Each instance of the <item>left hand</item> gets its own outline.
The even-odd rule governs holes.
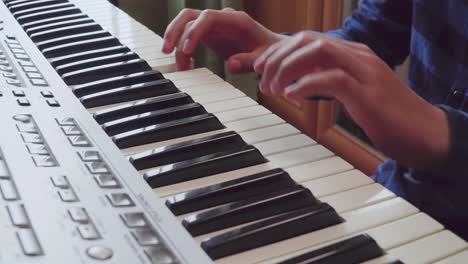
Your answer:
[[[445,161],[448,155],[449,143],[449,130],[446,114],[438,108],[433,106],[420,97],[402,82],[388,66],[369,48],[365,45],[334,38],[320,33],[310,32],[302,32],[291,38],[286,39],[270,46],[254,63],[254,68],[257,73],[263,75],[260,87],[262,93],[280,95],[293,100],[307,97],[320,96],[332,97],[341,102],[355,122],[365,131],[374,144],[388,156],[410,167],[421,170],[432,170]]]

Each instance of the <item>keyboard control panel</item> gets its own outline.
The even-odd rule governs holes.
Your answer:
[[[39,263],[138,263],[146,264],[161,263],[206,263],[210,261],[178,223],[164,204],[144,181],[135,180],[137,172],[86,110],[43,55],[6,7],[7,1],[0,1],[0,102],[2,129],[0,140],[0,222],[1,244],[0,263],[34,264]],[[89,77],[85,74],[79,76]]]

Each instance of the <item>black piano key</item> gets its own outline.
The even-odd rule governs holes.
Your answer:
[[[231,131],[202,138],[162,147],[136,154],[127,157],[128,159],[137,170],[141,170],[153,167],[157,167],[160,166],[192,159],[202,156],[230,150],[234,150],[247,145],[237,133]]]
[[[81,10],[77,8],[72,6],[73,7],[68,7],[64,8],[41,12],[28,15],[20,16],[16,18],[17,20],[21,25],[27,23],[43,19],[56,17],[81,13]]]
[[[266,245],[311,232],[341,223],[344,221],[336,212],[332,207],[325,203],[320,203],[315,205],[303,208],[251,224],[207,239],[202,242],[201,246],[210,257],[215,260],[220,258]]]
[[[15,18],[22,17],[39,13],[52,11],[60,9],[69,8],[73,8],[76,6],[75,5],[69,2],[63,2],[61,3],[53,4],[49,5],[32,8],[28,8],[23,10],[20,10],[15,12],[11,12]]]
[[[111,63],[120,62],[136,59],[140,58],[136,53],[132,52],[123,53],[108,55],[100,57],[96,57],[67,64],[56,67],[55,70],[61,75],[75,71],[81,70]]]
[[[156,125],[178,120],[184,118],[196,116],[207,113],[205,109],[201,105],[197,103],[190,103],[192,104],[183,105],[149,112],[132,116],[127,117],[113,121],[105,123],[101,126],[106,133],[110,136],[112,136],[123,133],[140,128],[147,127],[152,125]]]
[[[161,89],[163,95],[156,94],[157,97],[149,99],[112,107],[93,113],[94,119],[100,124],[122,118],[130,115],[134,115],[153,110],[163,109],[176,106],[193,103],[193,99],[185,93],[180,93],[175,86],[168,86],[167,88],[163,85],[160,87],[155,85],[151,91]],[[89,104],[85,97],[79,98],[86,108]],[[142,86],[150,83],[144,83],[137,86]],[[155,82],[170,81],[165,79],[166,80],[156,81]],[[120,96],[126,97],[124,94]],[[132,94],[128,95],[132,97]]]
[[[51,5],[69,2],[66,0],[43,0],[41,1],[25,1],[21,2],[11,3],[7,6],[11,13],[15,13],[16,12],[33,8],[41,7]]]
[[[44,25],[35,27],[32,27],[24,31],[30,36],[34,34],[35,34],[52,30],[78,25],[88,24],[94,22],[94,20],[88,17],[84,17],[82,18],[81,18],[69,20],[57,22]]]
[[[76,53],[88,51],[98,49],[108,48],[114,46],[118,46],[122,44],[116,38],[111,36],[106,37],[102,37],[97,39],[95,39],[80,41],[73,43],[65,44],[49,48],[42,50],[43,55],[48,59],[56,57],[64,56],[69,55]]]
[[[123,103],[135,100],[154,97],[161,97],[163,98],[154,98],[135,104],[127,105],[125,110],[118,108],[119,114],[117,112],[113,113],[114,108],[109,109],[109,111],[103,112],[102,115],[95,115],[96,121],[101,122],[108,122],[114,120],[133,114],[138,114],[155,109],[155,110],[184,104],[193,102],[187,94],[182,98],[177,97],[173,99],[165,98],[164,96],[181,92],[173,85],[173,84],[170,80],[165,79],[156,81],[143,83],[96,93],[84,96],[79,99],[84,106],[88,108],[101,106],[119,103]],[[100,118],[106,118],[107,120],[102,119]]]
[[[68,35],[61,37],[50,39],[35,43],[39,50],[44,51],[45,49],[57,47],[62,45],[71,44],[78,42],[89,40],[97,39],[105,37],[111,37],[111,34],[106,31],[102,30],[98,30],[98,31],[69,35]]]
[[[208,155],[194,159],[163,166],[149,171],[144,174],[145,179],[151,187],[155,188],[192,180],[212,175],[226,172],[260,164],[267,162],[267,161],[255,147],[249,145],[233,151],[229,151]]]
[[[282,190],[296,186],[297,184],[283,169],[275,169],[247,176],[241,178],[212,185],[183,193],[178,194],[167,199],[165,203],[167,207],[171,210],[174,215],[179,215],[201,210],[220,205],[236,201],[269,192]]]
[[[215,116],[211,114],[205,114],[197,116],[186,118],[180,120],[168,122],[164,124],[156,125],[116,135],[111,138],[120,149],[133,147],[135,146],[158,142],[181,137],[217,130],[225,128]]]
[[[84,84],[73,86],[72,90],[77,97],[81,97],[89,94],[101,92],[121,87],[129,86],[145,82],[157,81],[163,79],[163,77],[161,73],[153,70],[149,71],[137,73],[116,77],[101,80]]]
[[[146,71],[150,71],[152,69],[146,61],[142,59],[134,59],[126,61],[111,63],[67,73],[61,76],[64,81],[69,85],[75,85],[87,83],[110,78],[118,76],[128,75],[134,73]]]
[[[49,62],[55,69],[62,65],[74,63],[78,63],[78,62],[111,55],[127,53],[132,51],[128,47],[122,45],[118,46],[114,46],[106,48],[77,53],[66,56],[54,58],[50,59]]]
[[[315,204],[318,202],[310,191],[299,185],[292,188],[264,194],[228,204],[219,206],[200,213],[188,216],[182,222],[183,225],[192,236],[197,236],[239,225],[260,220]]]
[[[362,234],[336,243],[290,259],[277,264],[301,264],[305,263],[316,264],[335,264],[344,263],[355,264],[367,261],[384,255],[384,251],[380,247],[368,234]]]
[[[3,0],[4,4],[9,8],[11,6],[15,5],[22,4],[30,2],[36,2],[40,0]]]
[[[48,40],[60,38],[68,36],[98,31],[102,30],[102,27],[98,24],[94,22],[90,22],[92,23],[81,24],[68,26],[57,28],[47,30],[35,33],[29,35],[33,42],[40,42]]]
[[[43,19],[26,23],[22,24],[21,26],[22,26],[24,30],[28,30],[32,28],[36,28],[42,26],[44,26],[56,23],[69,21],[77,19],[89,18],[90,17],[83,13],[77,13],[73,14],[48,18]]]

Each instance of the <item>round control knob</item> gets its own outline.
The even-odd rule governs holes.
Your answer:
[[[26,123],[30,122],[31,118],[31,116],[29,115],[23,114],[20,114],[13,116],[13,119],[20,122]]]
[[[105,260],[109,259],[113,256],[113,252],[112,249],[102,246],[91,246],[93,247],[89,247],[86,252],[88,256],[94,259],[99,260]]]

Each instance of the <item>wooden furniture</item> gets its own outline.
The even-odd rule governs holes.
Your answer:
[[[260,102],[272,111],[286,120],[342,157],[354,166],[369,175],[373,174],[376,168],[385,158],[379,153],[337,125],[335,120],[338,104],[337,102],[315,101],[304,100],[300,102],[292,103],[281,98],[262,95],[260,93],[259,98]],[[340,28],[342,20],[342,0],[297,0],[293,1],[275,0],[245,0],[244,4],[246,11],[261,23],[276,32],[295,32],[303,30],[310,30],[325,31]]]

